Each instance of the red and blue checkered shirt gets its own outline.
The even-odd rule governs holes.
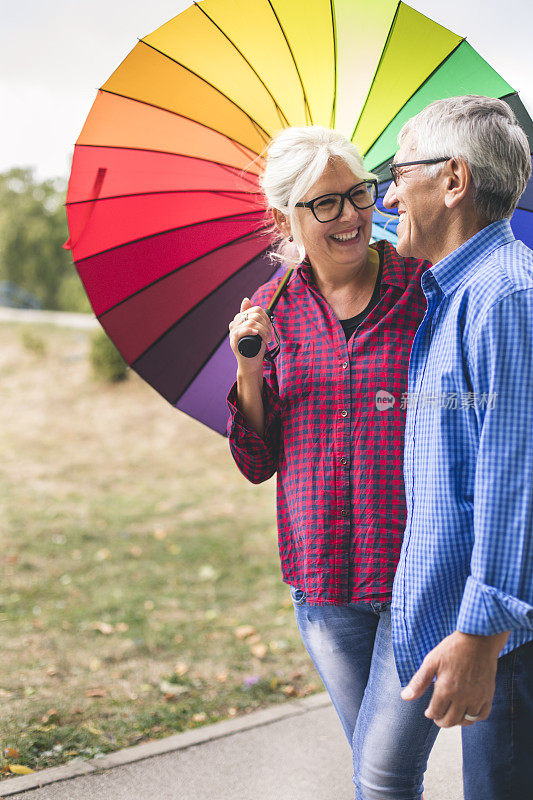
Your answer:
[[[264,362],[263,400],[265,411],[265,430],[263,439],[248,426],[237,404],[236,384],[230,389],[228,434],[232,454],[242,474],[253,483],[265,481],[277,471],[277,510],[280,557],[284,582],[306,591],[309,604],[342,604],[363,600],[389,601],[402,542],[406,513],[402,465],[406,411],[401,397],[407,392],[408,365],[412,341],[426,310],[426,300],[420,286],[421,274],[428,268],[427,262],[401,258],[389,243],[381,241],[374,244],[382,263],[381,298],[347,343],[341,323],[316,287],[310,266],[304,263],[295,270],[276,307],[274,321],[281,340],[281,350],[274,363]],[[280,279],[276,279],[260,287],[251,299],[253,304],[266,308]]]

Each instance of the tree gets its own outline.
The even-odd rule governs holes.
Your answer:
[[[33,168],[14,168],[0,175],[0,280],[9,281],[31,292],[39,298],[45,308],[67,310],[91,310],[82,286],[77,276],[69,253],[62,246],[68,236],[66,217],[64,206],[66,187],[64,179],[51,179],[40,182],[36,180]]]

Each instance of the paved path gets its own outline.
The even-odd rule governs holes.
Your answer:
[[[352,800],[350,752],[339,723],[326,695],[320,694],[298,701],[121,751],[101,759],[68,765],[0,783],[0,795],[11,800],[205,800]],[[459,728],[440,732],[431,757],[425,784],[425,800],[462,800],[460,736]],[[39,781],[54,781],[37,788]],[[75,775],[81,769],[89,774]]]
[[[61,312],[44,310],[24,309],[16,309],[0,306],[0,322],[13,322],[29,324],[33,323],[46,324],[52,324],[64,327],[68,327],[80,329],[95,330],[99,328],[99,324],[94,315],[87,313]]]

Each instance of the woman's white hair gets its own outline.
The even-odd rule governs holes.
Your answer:
[[[530,149],[526,134],[517,122],[515,115],[509,105],[502,100],[481,96],[466,95],[439,100],[429,105],[405,124],[399,133],[398,142],[400,146],[408,135],[413,134],[419,158],[429,158],[447,156],[463,159],[469,167],[474,187],[474,203],[477,213],[487,223],[510,217],[527,185],[531,172],[531,160]],[[442,169],[442,165],[425,167],[435,175]]]
[[[367,180],[376,177],[366,170],[357,147],[342,134],[337,131],[320,126],[306,126],[302,127],[290,127],[283,130],[272,139],[266,151],[266,164],[260,179],[260,184],[269,206],[281,212],[288,218],[294,242],[294,246],[274,226],[271,231],[277,246],[271,254],[273,258],[284,262],[289,266],[297,266],[305,257],[305,247],[302,241],[300,228],[296,212],[296,203],[300,202],[314,184],[322,175],[330,161],[338,160],[347,165],[354,175],[354,182]]]

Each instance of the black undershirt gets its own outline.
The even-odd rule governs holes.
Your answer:
[[[380,290],[382,274],[382,263],[380,258],[380,264],[373,293],[369,302],[363,311],[351,318],[343,320],[339,320],[344,330],[347,342],[350,339],[355,330],[368,315],[380,300]]]

